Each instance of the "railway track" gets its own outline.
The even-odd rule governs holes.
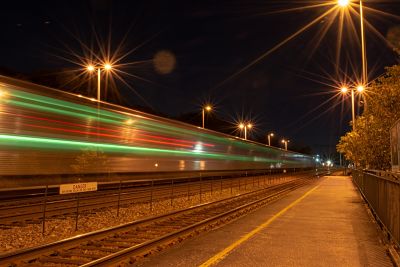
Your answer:
[[[300,173],[282,174],[271,176],[268,175],[264,176],[224,179],[190,183],[165,184],[158,186],[146,186],[101,192],[94,194],[91,192],[81,194],[79,201],[79,213],[93,212],[101,209],[147,202],[152,201],[158,201],[170,198],[172,199],[184,196],[188,197],[206,192],[221,191],[232,187],[241,190],[248,188],[258,188],[262,184],[273,184],[288,179],[310,175],[310,172],[298,172]],[[51,196],[46,199],[42,197],[36,197],[32,199],[25,199],[5,202],[0,205],[0,227],[18,226],[28,223],[41,223],[44,216],[47,218],[56,218],[62,216],[73,216],[77,210],[77,195],[66,196],[60,195]]]
[[[153,252],[192,236],[201,231],[209,229],[222,223],[226,223],[269,202],[278,198],[306,184],[312,183],[315,179],[303,179],[294,180],[218,201],[204,204],[158,216],[152,217],[115,227],[78,236],[42,246],[6,254],[0,255],[0,266],[111,266],[122,264],[133,264],[139,257]]]

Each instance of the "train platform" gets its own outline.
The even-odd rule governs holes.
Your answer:
[[[299,189],[280,199],[260,209],[229,224],[184,242],[180,245],[141,262],[140,266],[280,266],[394,266],[387,254],[385,245],[381,242],[379,229],[368,210],[366,204],[348,176],[325,176],[315,183]]]

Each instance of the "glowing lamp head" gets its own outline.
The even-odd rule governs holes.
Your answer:
[[[347,94],[348,88],[346,87],[342,87],[341,89],[341,93],[345,94],[346,92]]]
[[[283,138],[281,142],[284,143],[286,142]]]
[[[212,109],[213,108],[209,105],[207,105],[207,107],[206,105],[204,109],[207,111],[211,111]]]
[[[88,65],[87,68],[88,71],[91,72],[95,70],[94,66],[92,65]]]
[[[364,91],[364,86],[360,85],[358,87],[357,85],[357,90],[360,94],[361,93]]]
[[[105,63],[107,64],[104,64],[104,69],[107,70],[107,71],[112,69],[112,67],[109,63]]]
[[[251,129],[253,126],[250,122],[247,126],[247,128]]]
[[[274,133],[270,133],[269,136],[273,137],[274,135]]]
[[[240,123],[239,126],[240,129],[242,129],[246,126],[242,123]]]
[[[344,7],[348,6],[350,2],[349,0],[338,0],[338,2],[337,2],[339,6]]]

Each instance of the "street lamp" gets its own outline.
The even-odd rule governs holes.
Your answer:
[[[349,0],[338,0],[338,5],[344,7],[348,5],[349,4]]]
[[[354,98],[355,98],[354,94],[356,89],[358,93],[362,94],[364,90],[364,86],[363,85],[359,85],[355,88],[351,88],[350,91],[351,91],[351,95],[352,113],[352,120],[353,124],[352,125],[354,131],[356,127],[355,124],[355,102]],[[349,89],[345,86],[340,89],[342,94],[346,94],[347,93]]]
[[[285,150],[287,150],[288,144],[290,141],[291,140],[288,140],[282,139],[282,144],[283,142],[285,146]]]
[[[202,110],[202,127],[204,130],[205,126],[205,111],[209,112],[209,111],[213,110],[212,109],[211,105],[207,105],[203,107]]]
[[[274,135],[274,133],[270,133],[267,135],[268,139],[268,146],[271,146],[271,137],[275,136]]]
[[[367,65],[366,50],[365,39],[364,26],[363,9],[363,5],[362,0],[360,0],[359,3],[360,24],[361,45],[361,49],[362,67],[362,76],[361,74],[362,80],[362,84],[366,84],[368,83],[367,78]],[[350,5],[350,1],[348,0],[338,0],[337,4],[341,7],[345,8],[346,7]]]
[[[247,140],[247,132],[248,128],[249,130],[254,126],[250,123],[241,123],[240,122],[239,127],[241,130],[244,129],[244,139]]]
[[[111,70],[112,66],[108,63],[107,63],[104,65],[104,69],[107,70]]]
[[[112,69],[112,65],[108,63],[105,63],[101,68],[101,66],[88,65],[87,68],[87,69],[89,72],[93,72],[97,70],[97,101],[100,102],[101,98],[101,90],[100,92],[101,84],[101,70],[102,68],[106,71],[110,71]]]

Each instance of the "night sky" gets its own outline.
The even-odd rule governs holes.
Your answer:
[[[109,92],[106,100],[120,104],[147,106],[168,116],[177,116],[184,113],[200,111],[202,103],[210,101],[215,105],[215,111],[219,117],[232,122],[241,118],[254,121],[258,136],[272,131],[282,137],[289,138],[294,144],[311,146],[314,152],[327,155],[333,154],[340,136],[349,130],[350,110],[350,101],[341,102],[341,97],[334,97],[336,82],[347,77],[347,81],[360,79],[360,45],[356,35],[359,31],[358,17],[352,16],[355,33],[351,29],[349,21],[345,20],[339,62],[337,56],[339,20],[330,13],[308,29],[263,58],[255,64],[243,70],[246,66],[332,7],[334,5],[303,9],[298,8],[330,1],[261,1],[257,0],[171,1],[114,1],[95,0],[91,1],[10,1],[3,3],[0,13],[0,24],[2,35],[0,69],[27,75],[50,72],[65,72],[67,77],[81,73],[80,59],[90,57],[87,47],[96,55],[109,54],[118,58],[128,52],[117,64],[119,68],[118,73],[131,88],[118,81],[119,98],[114,98],[115,93]],[[387,42],[377,36],[379,32],[384,39],[390,30],[400,24],[400,6],[397,0],[389,1],[364,1],[366,19],[377,32],[366,26],[366,39],[369,77],[370,81],[382,74],[385,66],[397,64],[399,59]],[[155,66],[157,55],[167,55],[167,62],[161,60],[161,69]],[[371,8],[396,15],[392,16],[377,13]],[[332,22],[324,36],[321,32]],[[287,9],[296,9],[288,12],[281,12]],[[66,85],[65,90],[74,90]]]

